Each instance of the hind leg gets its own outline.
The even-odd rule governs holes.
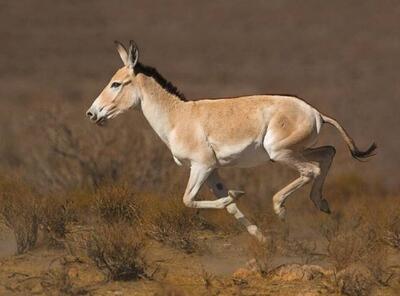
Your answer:
[[[330,210],[328,202],[322,197],[322,191],[325,180],[336,152],[335,148],[332,146],[322,146],[324,147],[311,148],[304,150],[303,154],[306,159],[310,161],[314,161],[318,162],[321,170],[321,174],[316,177],[311,190],[310,197],[316,207],[322,211],[329,214]]]
[[[299,172],[300,176],[273,196],[274,209],[277,214],[283,219],[285,215],[285,210],[284,203],[288,196],[306,184],[318,178],[321,173],[320,163],[315,161],[311,161],[304,156],[304,147],[310,147],[317,139],[319,133],[316,122],[315,112],[309,112],[307,111],[298,113],[292,117],[283,113],[277,115],[271,119],[264,140],[264,147],[271,160],[284,164],[294,169]]]
[[[278,216],[282,219],[284,219],[286,210],[284,205],[286,200],[292,193],[311,181],[317,178],[320,174],[320,169],[318,163],[310,162],[305,159],[304,156],[299,153],[289,150],[274,152],[273,156],[273,160],[279,162],[295,169],[300,173],[300,176],[282,189],[273,196],[273,202],[274,210]]]

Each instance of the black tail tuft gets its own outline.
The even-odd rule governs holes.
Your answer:
[[[360,161],[361,161],[366,158],[368,158],[375,155],[374,151],[377,149],[377,146],[375,142],[365,151],[361,151],[356,148],[355,149],[351,151],[351,153],[353,157],[354,158]]]

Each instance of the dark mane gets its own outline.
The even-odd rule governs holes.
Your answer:
[[[155,68],[141,64],[142,63],[137,63],[135,66],[135,70],[136,74],[141,73],[147,76],[151,77],[163,88],[170,93],[177,96],[179,98],[183,101],[187,101],[184,95],[170,82],[163,77]]]

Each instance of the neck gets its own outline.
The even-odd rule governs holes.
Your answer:
[[[169,142],[168,140],[170,133],[174,126],[173,120],[175,111],[184,103],[178,95],[170,92],[154,78],[143,73],[137,73],[139,82],[140,80],[141,102],[141,108],[145,117],[151,126],[162,140],[165,143],[169,146]]]

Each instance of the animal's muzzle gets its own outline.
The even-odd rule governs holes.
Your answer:
[[[97,116],[95,112],[90,109],[86,112],[86,114],[89,118],[91,121],[95,121],[97,120]]]

